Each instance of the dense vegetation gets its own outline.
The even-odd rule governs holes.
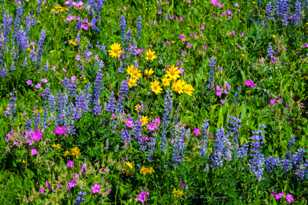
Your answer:
[[[1,0],[0,51],[0,166],[0,204],[237,204],[307,204],[307,182],[308,90],[308,23],[307,18],[308,4],[307,0],[232,1],[220,0],[110,0],[67,1],[25,0],[7,1]]]

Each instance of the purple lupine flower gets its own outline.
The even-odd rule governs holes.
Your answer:
[[[26,50],[28,47],[28,38],[25,31],[21,30],[17,30],[16,33],[16,37],[17,43],[19,47],[22,51],[26,51]]]
[[[207,151],[208,139],[208,133],[207,135],[208,131],[209,124],[208,120],[206,120],[203,125],[202,128],[202,138],[200,152],[200,156],[206,156]]]
[[[225,129],[221,128],[216,131],[216,138],[214,146],[214,150],[210,157],[211,159],[212,164],[210,164],[214,167],[221,167],[223,164],[223,160],[224,142],[224,138],[225,138],[224,134],[224,130]]]
[[[99,32],[99,30],[97,26],[96,27],[97,20],[98,19],[93,17],[91,20],[91,23],[90,23],[93,30],[97,32]]]
[[[11,30],[12,21],[13,21],[12,17],[8,15],[4,12],[3,13],[3,38],[4,46],[3,44],[4,48],[9,39],[8,38],[9,34]]]
[[[297,168],[303,161],[304,163],[305,154],[305,150],[302,148],[301,148],[297,150],[297,152],[292,155],[292,163],[294,168]]]
[[[23,7],[19,7],[16,9],[16,13],[14,23],[14,31],[15,33],[14,38],[16,38],[17,31],[19,30],[21,21],[21,16],[22,18],[23,12],[24,12]]]
[[[269,2],[268,4],[267,2],[266,9],[266,16],[268,20],[274,19],[273,18],[273,7],[271,2]]]
[[[125,42],[125,38],[126,26],[126,21],[125,16],[122,15],[120,19],[120,24],[121,34],[122,42],[124,43]]]
[[[127,129],[123,129],[121,132],[121,137],[124,143],[127,144],[131,141],[131,138],[129,133]]]
[[[164,111],[162,121],[162,132],[161,139],[161,143],[160,147],[164,152],[167,144],[167,139],[166,134],[167,136],[167,130],[170,120],[170,118],[172,110],[173,104],[172,100],[172,96],[170,92],[168,91],[167,91],[164,97]]]
[[[34,120],[34,128],[37,129],[38,129],[40,123],[41,117],[40,119],[40,114],[38,111],[37,115]]]
[[[248,152],[249,144],[244,144],[238,148],[237,153],[238,158],[242,158],[246,157]]]
[[[289,4],[288,0],[277,0],[276,5],[276,9],[277,15],[280,19],[281,20],[283,25],[287,26],[288,25],[289,11]]]
[[[6,70],[3,68],[4,69],[0,69],[0,77],[5,78],[7,74]]]
[[[43,46],[46,36],[46,32],[43,30],[42,29],[38,43],[38,52],[37,57],[38,65],[41,61],[41,59],[43,51]]]
[[[16,114],[16,96],[12,95],[9,100],[9,102],[4,113],[4,114],[6,117],[13,116]]]
[[[58,96],[57,112],[58,113],[57,118],[57,124],[64,124],[65,107],[66,104],[65,97],[63,94],[59,93]]]
[[[214,87],[214,75],[216,63],[216,58],[212,56],[209,61],[209,64],[208,64],[210,68],[209,72],[208,85],[207,84],[208,89],[213,89]]]
[[[184,150],[185,146],[184,142],[185,140],[185,131],[186,131],[184,127],[177,126],[175,132],[176,130],[175,137],[176,137],[175,142],[173,145],[172,161],[177,164],[181,162],[183,158],[184,154]]]
[[[127,95],[129,90],[128,88],[128,84],[127,80],[123,80],[121,83],[119,91],[120,96],[121,95]]]
[[[55,98],[51,93],[48,98],[48,103],[50,112],[54,112],[55,110]]]
[[[75,200],[75,201],[74,205],[79,205],[83,202],[85,201],[84,195],[85,197],[86,193],[87,192],[83,192],[82,191],[78,192],[78,194]]]
[[[240,119],[233,116],[229,116],[228,125],[229,123],[228,128],[229,135],[230,134],[234,135],[233,136],[233,141],[235,145],[235,149],[236,147],[237,149],[238,145],[239,130],[241,126],[241,121]]]
[[[265,159],[265,165],[266,171],[270,173],[271,172],[277,167],[279,166],[279,162],[280,162],[279,158],[276,158],[271,156]]]
[[[267,50],[267,55],[270,60],[274,55],[275,53],[273,49],[271,44],[269,44]]]
[[[293,20],[296,25],[300,24],[302,16],[301,15],[302,6],[300,1],[298,0],[295,2],[295,13],[293,17]]]
[[[263,131],[261,130],[256,130],[258,131],[253,131],[253,136],[250,138],[254,141],[251,144],[251,154],[250,152],[251,159],[249,160],[249,164],[250,170],[254,173],[258,180],[262,180],[261,179],[263,175],[264,155],[261,153],[260,149],[263,142],[264,137],[261,135],[263,135]]]
[[[135,124],[134,131],[135,139],[138,140],[142,135],[142,125],[140,119],[140,118],[139,116]]]
[[[141,38],[142,30],[142,17],[140,16],[138,16],[136,25],[137,29],[137,38],[140,39]]]
[[[103,75],[101,70],[98,70],[95,81],[94,86],[93,101],[94,107],[93,111],[95,115],[97,115],[101,113],[101,107],[99,102],[99,98],[101,93],[102,87],[102,83]]]
[[[115,111],[115,105],[116,101],[113,90],[110,95],[109,99],[106,105],[106,111],[112,113],[116,112]]]
[[[129,28],[127,32],[126,31],[126,35],[125,39],[128,44],[131,40],[132,38],[132,32]]]

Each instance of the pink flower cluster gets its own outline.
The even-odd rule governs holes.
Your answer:
[[[286,194],[283,192],[278,193],[272,192],[271,195],[276,199],[274,200],[278,201],[282,198],[285,197],[287,203],[290,204],[294,202],[295,200],[293,195],[289,193],[287,194]]]
[[[84,4],[82,1],[78,1],[76,2],[71,0],[67,0],[67,2],[66,0],[64,4],[67,6],[72,7],[73,7],[77,9],[82,9]]]
[[[223,8],[224,7],[224,3],[223,5],[219,0],[211,0],[211,4],[216,7],[219,8]]]
[[[256,87],[256,85],[250,78],[249,80],[245,80],[244,85],[247,87],[252,88]]]
[[[158,129],[160,125],[161,121],[159,117],[156,118],[152,121],[149,123],[148,123],[147,127],[148,131],[154,131]]]
[[[221,87],[218,85],[216,85],[215,90],[215,95],[219,97],[221,97],[223,93],[224,94],[227,95],[229,92],[231,88],[231,85],[227,82],[226,82],[223,87]]]
[[[137,196],[136,200],[141,203],[144,204],[147,200],[149,196],[149,192],[141,191],[143,192],[140,192]]]

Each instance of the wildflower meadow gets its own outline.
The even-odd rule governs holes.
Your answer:
[[[308,204],[307,140],[308,128],[308,0],[302,0],[0,0],[0,200],[0,205],[29,204],[37,205],[152,204],[172,205],[233,204],[271,205],[286,204],[303,205]]]

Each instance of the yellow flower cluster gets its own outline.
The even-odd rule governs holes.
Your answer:
[[[152,167],[148,167],[142,166],[140,170],[140,173],[143,175],[151,174],[154,173],[154,169]]]
[[[181,73],[177,66],[172,65],[168,67],[167,66],[165,75],[162,78],[162,83],[163,87],[167,87],[171,85],[172,90],[179,94],[183,94],[184,93],[191,96],[194,90],[193,86],[185,82],[184,80],[180,79],[179,80],[180,76]],[[151,89],[155,94],[159,94],[162,92],[162,88],[159,82],[160,81],[155,80],[154,82],[151,82]]]
[[[110,47],[109,51],[108,49],[108,54],[113,58],[120,58],[120,57],[123,53],[123,51],[121,45],[118,43],[113,43]]]
[[[177,198],[180,198],[184,196],[184,194],[183,190],[174,188],[172,192],[173,196]]]
[[[140,121],[142,126],[146,126],[148,124],[149,120],[150,119],[146,116],[141,116]]]
[[[76,157],[78,157],[80,154],[80,149],[78,147],[74,147],[70,149],[70,152],[71,156]]]
[[[68,11],[68,8],[64,7],[60,5],[55,5],[51,10],[52,13],[60,13]]]
[[[136,86],[138,81],[142,76],[142,74],[140,70],[133,65],[130,65],[128,66],[126,71],[129,76],[128,83],[128,85],[130,88]]]

